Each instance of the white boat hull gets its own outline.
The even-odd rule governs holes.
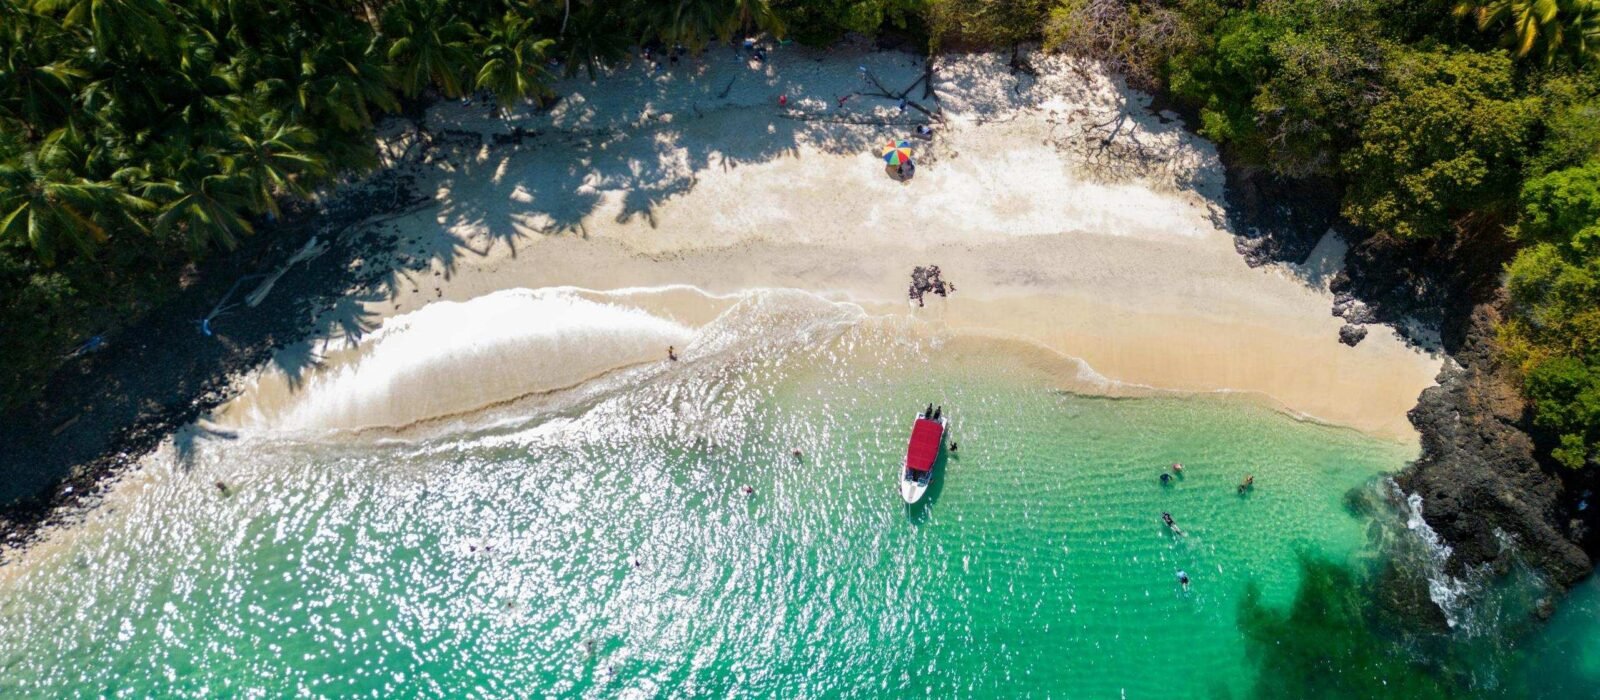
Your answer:
[[[902,498],[906,504],[916,504],[925,494],[928,487],[928,482],[931,478],[931,473],[929,480],[916,480],[905,478],[903,474],[900,485],[900,493]]]

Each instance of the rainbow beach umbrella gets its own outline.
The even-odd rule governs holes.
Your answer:
[[[892,142],[886,146],[882,154],[883,158],[888,165],[894,166],[898,166],[912,160],[912,150],[911,143],[906,140],[901,140],[897,142]]]

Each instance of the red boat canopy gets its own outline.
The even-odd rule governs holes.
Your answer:
[[[907,468],[916,471],[927,471],[931,470],[938,456],[942,441],[943,425],[933,420],[918,417],[914,424],[912,433],[909,440],[906,461]]]

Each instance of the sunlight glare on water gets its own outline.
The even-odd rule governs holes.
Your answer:
[[[0,585],[0,697],[179,697],[639,695],[1208,697],[1247,690],[1253,675],[1235,619],[1247,581],[1278,606],[1293,598],[1300,552],[1347,557],[1364,543],[1363,524],[1344,510],[1342,496],[1408,459],[1410,449],[1289,418],[1235,397],[1091,398],[1058,391],[1053,378],[1004,354],[946,356],[942,339],[852,312],[742,303],[694,340],[683,361],[629,372],[564,403],[551,397],[424,435],[289,436],[246,432],[237,440],[201,439],[186,467],[165,456],[138,491]],[[961,450],[947,458],[924,503],[907,508],[895,493],[911,417],[930,400],[947,408]],[[1156,479],[1175,460],[1188,468],[1169,486]],[[1189,534],[1176,537],[1161,525],[1164,510]],[[1255,473],[1256,491],[1240,497],[1234,484]],[[1187,593],[1175,580],[1180,569],[1194,578]],[[226,497],[210,485],[220,477],[231,486]]]

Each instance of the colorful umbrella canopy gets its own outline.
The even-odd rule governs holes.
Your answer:
[[[892,142],[886,146],[882,154],[885,161],[888,165],[897,166],[910,161],[912,157],[912,152],[911,143],[906,140],[901,140],[897,142]]]

